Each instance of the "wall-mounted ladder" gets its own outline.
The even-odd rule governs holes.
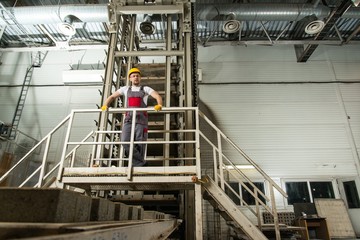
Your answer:
[[[16,136],[16,132],[18,128],[23,110],[30,85],[32,78],[33,72],[35,67],[41,67],[42,64],[47,54],[47,52],[43,52],[39,51],[35,53],[31,53],[31,64],[27,69],[25,76],[20,93],[15,112],[13,118],[11,128],[9,135],[9,140],[14,140]]]

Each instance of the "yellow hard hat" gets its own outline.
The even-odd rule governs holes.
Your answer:
[[[129,76],[133,73],[139,73],[141,76],[141,71],[137,68],[131,68],[128,73],[128,77]]]

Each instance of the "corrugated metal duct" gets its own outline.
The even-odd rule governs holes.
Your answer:
[[[316,15],[318,19],[322,19],[330,14],[330,8],[319,4],[315,9],[312,4],[221,4],[211,5],[197,4],[196,8],[198,20],[218,20],[233,19],[245,21],[277,21],[295,21],[310,15]],[[108,22],[108,6],[105,4],[97,5],[70,5],[25,7],[7,8],[13,14],[19,24],[26,25],[60,23],[65,19],[65,17],[70,15],[74,16],[83,22]],[[360,9],[355,8],[351,8],[342,16],[345,18],[360,18]],[[0,24],[6,24],[3,19],[8,19],[7,15],[1,11],[2,17],[0,20]]]
[[[15,17],[19,24],[26,25],[61,23],[67,16],[74,16],[83,22],[108,22],[108,5],[58,5],[60,6],[22,7],[18,7],[9,9]]]
[[[275,4],[235,4],[201,5],[196,5],[197,13],[197,18],[202,21],[217,20],[227,20],[252,21],[297,21],[307,16],[311,15],[315,15],[318,19],[322,19],[330,14],[330,10],[328,7],[321,5],[314,8],[312,4]]]

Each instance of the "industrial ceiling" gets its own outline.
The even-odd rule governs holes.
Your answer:
[[[258,0],[202,0],[193,2],[194,18],[196,25],[194,36],[199,44],[204,46],[219,45],[271,45],[287,44],[294,45],[299,62],[306,62],[319,44],[342,46],[348,44],[360,44],[360,7],[356,7],[356,0],[337,0],[294,0],[280,1],[272,0],[268,1]],[[0,2],[0,51],[26,51],[38,49],[68,49],[104,47],[108,42],[108,7],[109,1],[99,0],[5,0]],[[165,27],[163,14],[154,15],[150,14],[137,17],[137,22],[139,38],[142,43],[148,43],[164,41]],[[116,0],[131,5],[172,3],[176,0],[149,1],[145,0]],[[141,22],[150,22],[154,29],[145,28],[146,30],[140,29]],[[177,31],[175,26],[172,31]]]

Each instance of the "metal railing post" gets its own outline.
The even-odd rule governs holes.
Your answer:
[[[42,185],[43,179],[45,172],[45,167],[48,154],[49,150],[50,143],[51,141],[51,136],[53,135],[49,135],[47,139],[42,162],[41,169],[39,177],[38,186],[41,187]]]
[[[199,130],[200,132],[199,125],[199,118],[198,109],[199,108],[195,109],[195,117],[196,125],[195,127],[196,131],[195,136],[196,144],[196,153],[195,151],[196,157],[196,165],[197,177],[200,178],[201,178],[201,169],[200,152],[200,135]]]
[[[225,190],[224,181],[223,171],[222,167],[223,165],[222,152],[222,148],[221,135],[219,131],[217,131],[217,135],[218,149],[219,162],[220,184],[222,189]]]
[[[271,202],[272,208],[272,213],[274,221],[275,231],[276,236],[276,240],[281,240],[280,230],[278,216],[276,206],[274,191],[274,187],[270,182],[269,184],[269,189]]]
[[[132,168],[133,158],[134,140],[135,132],[136,118],[136,114],[137,114],[136,110],[132,110],[132,118],[131,133],[130,142],[129,153],[128,170],[127,179],[130,180],[132,176]]]
[[[214,170],[214,180],[217,185],[218,185],[218,175],[217,170],[218,172],[219,167],[217,163],[217,153],[215,147],[213,147],[213,154]]]
[[[67,146],[70,138],[70,134],[73,121],[74,115],[74,110],[72,110],[70,116],[69,120],[69,124],[67,130],[64,142],[62,154],[60,162],[59,170],[58,171],[58,175],[57,177],[59,181],[62,179],[63,168],[66,155]]]

